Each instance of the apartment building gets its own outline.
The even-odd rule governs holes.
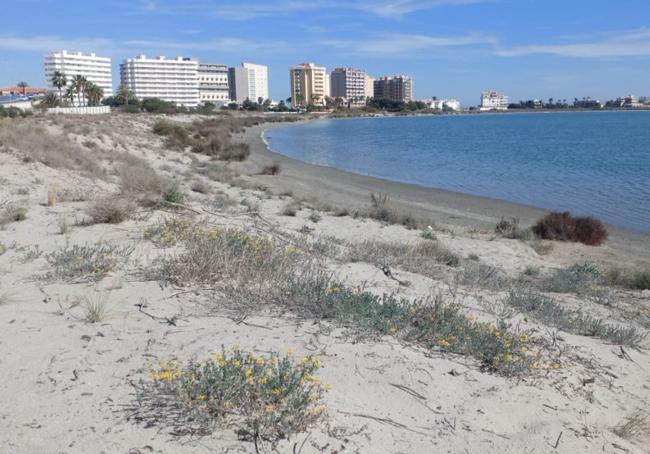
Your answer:
[[[230,100],[240,103],[248,99],[256,103],[260,97],[264,100],[269,99],[268,78],[268,67],[264,65],[243,62],[240,67],[233,67],[229,68]]]
[[[500,110],[508,110],[509,100],[508,96],[496,91],[486,91],[481,94],[481,100],[480,109],[481,111]]]
[[[365,71],[352,68],[335,68],[330,75],[330,96],[334,98],[342,98],[351,106],[360,107],[365,105],[366,97],[366,75]]]
[[[290,81],[292,105],[295,107],[305,107],[309,105],[316,105],[321,106],[325,105],[325,98],[329,95],[328,76],[325,67],[321,67],[311,63],[304,63],[290,68]]]
[[[74,77],[79,75],[84,77],[89,81],[100,87],[104,93],[104,97],[112,96],[113,92],[111,65],[111,59],[106,57],[99,57],[94,53],[72,52],[64,50],[60,50],[45,56],[44,61],[45,76],[47,83],[47,87],[49,91],[58,92],[58,89],[52,83],[53,74],[58,71],[65,74],[67,79],[67,85],[70,86]]]
[[[198,70],[199,98],[202,103],[209,102],[218,105],[226,104],[230,101],[229,84],[229,69],[227,65],[221,64],[199,64]]]
[[[366,73],[365,80],[365,85],[364,90],[366,98],[373,98],[374,96],[374,83],[375,79],[367,74]]]
[[[137,98],[142,99],[154,97],[188,107],[194,107],[200,104],[199,83],[199,64],[196,60],[185,57],[178,57],[174,59],[169,59],[163,56],[148,58],[144,55],[140,55],[132,59],[126,59],[120,66],[121,83],[132,91]]]
[[[399,101],[408,102],[413,100],[413,82],[410,77],[402,75],[395,76],[384,76],[374,81],[374,97]]]

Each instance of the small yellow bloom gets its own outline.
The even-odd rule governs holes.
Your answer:
[[[314,359],[312,362],[313,366],[316,368],[322,367],[321,366],[322,364],[320,360],[318,359]]]
[[[273,370],[269,369],[266,371],[266,375],[269,377],[272,377],[273,375]]]
[[[246,378],[250,378],[253,374],[253,371],[251,367],[245,369],[245,376]]]
[[[306,363],[305,364],[309,362],[309,358],[305,356],[304,355],[301,359],[302,363]]]
[[[268,378],[266,377],[261,377],[260,379],[259,377],[258,383],[261,384],[266,384],[268,382]]]
[[[232,360],[232,364],[237,367],[241,366],[241,361],[239,360]]]
[[[265,413],[269,414],[273,413],[274,409],[275,408],[271,405],[267,405],[265,408]]]
[[[394,327],[390,327],[388,330],[389,333],[393,334],[398,330]]]

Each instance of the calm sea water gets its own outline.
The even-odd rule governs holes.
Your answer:
[[[490,197],[556,210],[567,210],[577,214],[592,215],[610,224],[639,231],[650,232],[650,112],[588,112],[584,113],[551,113],[373,118],[362,119],[318,120],[301,125],[267,130],[266,138],[271,149],[284,155],[310,163],[337,168],[396,181]]]

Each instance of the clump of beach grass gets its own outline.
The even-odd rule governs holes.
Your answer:
[[[639,439],[643,437],[650,437],[650,422],[647,414],[641,411],[637,411],[624,418],[622,422],[613,428],[613,432],[618,436],[624,439],[629,440]]]
[[[596,337],[616,344],[634,346],[638,346],[646,336],[634,327],[625,327],[611,324],[602,319],[596,318],[581,311],[568,309],[548,296],[528,290],[518,289],[512,289],[505,300],[506,306],[512,307],[523,313],[548,326],[555,327],[567,332],[585,336]]]
[[[406,271],[423,274],[430,277],[434,276],[440,271],[439,266],[457,267],[460,263],[460,258],[437,241],[422,240],[413,244],[368,240],[363,242],[350,244],[347,259],[353,262],[365,262],[383,266],[388,266],[400,268]]]
[[[10,223],[23,221],[27,219],[27,208],[16,203],[7,205],[0,213],[0,226],[4,226]]]
[[[167,180],[161,178],[149,164],[142,159],[129,155],[121,166],[118,167],[118,174],[120,178],[122,195],[130,200],[134,200],[144,205],[150,206],[159,203],[166,188],[168,188]]]
[[[229,351],[224,348],[202,361],[193,361],[186,364],[163,362],[152,368],[147,377],[135,385],[135,402],[131,418],[148,425],[172,427],[176,434],[195,435],[208,435],[216,428],[234,428],[242,438],[254,443],[257,453],[266,442],[273,446],[280,440],[307,429],[323,417],[326,409],[322,402],[324,394],[329,387],[315,377],[322,363],[315,356],[306,356],[297,361],[290,352],[284,355],[274,352],[268,355],[258,356],[234,346]]]
[[[547,291],[559,293],[585,293],[593,289],[598,282],[601,275],[600,270],[593,264],[587,263],[573,265],[567,268],[558,269],[550,276],[545,279],[542,284],[543,289]]]
[[[281,213],[283,216],[295,217],[297,213],[302,207],[300,202],[296,201],[293,201],[284,206]]]
[[[95,297],[84,296],[79,298],[78,305],[83,309],[83,319],[86,323],[93,324],[105,321],[109,314],[108,309],[108,293],[99,292]]]
[[[454,280],[455,284],[477,289],[486,289],[494,291],[502,291],[508,289],[510,285],[510,281],[507,276],[502,270],[490,265],[476,261],[471,261],[466,263],[460,271],[455,275]]]
[[[78,245],[66,246],[46,256],[48,262],[53,269],[48,276],[55,279],[80,282],[101,280],[105,276],[112,271],[133,252],[133,248],[129,246],[121,246],[114,244],[99,243],[83,246]]]

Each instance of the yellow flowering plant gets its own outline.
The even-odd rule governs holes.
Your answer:
[[[274,441],[303,430],[323,415],[322,401],[324,394],[330,387],[314,377],[321,365],[321,360],[308,355],[297,360],[291,355],[274,353],[260,357],[236,347],[229,350],[223,348],[202,362],[192,362],[184,366],[173,363],[162,363],[148,372],[147,380],[142,380],[136,387],[137,417],[151,424],[173,425],[176,430],[199,424],[201,433],[208,433],[216,426],[236,426],[238,432],[248,435],[252,440],[259,439]]]

